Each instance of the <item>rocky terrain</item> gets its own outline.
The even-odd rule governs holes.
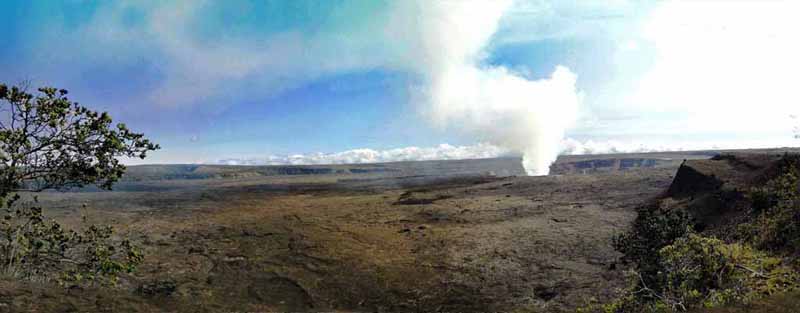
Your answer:
[[[221,311],[460,312],[510,311],[525,312],[570,312],[591,298],[602,301],[614,297],[614,289],[625,284],[610,237],[624,230],[636,215],[635,207],[667,191],[679,166],[687,156],[707,158],[708,154],[679,154],[577,157],[562,158],[552,167],[558,176],[522,177],[518,159],[501,159],[360,165],[267,167],[203,166],[188,165],[132,167],[126,179],[111,193],[88,189],[40,194],[40,201],[47,214],[73,227],[86,220],[113,224],[146,248],[145,264],[115,289],[64,290],[41,283],[0,281],[0,311],[140,311],[217,312]]]

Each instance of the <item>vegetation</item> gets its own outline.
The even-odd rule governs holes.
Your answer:
[[[712,308],[735,304],[749,304],[766,296],[783,293],[797,289],[800,278],[795,270],[783,263],[782,259],[770,256],[747,245],[737,243],[727,244],[718,239],[699,235],[693,232],[689,232],[658,251],[658,271],[648,285],[640,271],[634,270],[630,271],[630,286],[618,299],[608,304],[593,304],[581,310],[587,312],[679,312],[702,308]]]
[[[797,291],[800,284],[796,258],[800,242],[800,201],[798,166],[798,158],[785,155],[775,177],[764,184],[749,191],[746,199],[752,206],[744,221],[735,226],[736,232],[731,237],[737,239],[728,242],[696,232],[689,214],[679,209],[663,210],[654,205],[641,208],[631,230],[617,237],[614,242],[615,249],[623,253],[623,260],[631,263],[630,284],[615,301],[605,304],[591,304],[580,311],[588,312],[673,312],[753,304],[771,295],[779,295]]]
[[[123,124],[113,124],[109,114],[95,112],[69,100],[65,89],[40,88],[37,95],[29,94],[24,87],[10,87],[0,84],[0,204],[2,220],[0,224],[0,269],[5,276],[38,280],[56,280],[64,284],[95,283],[116,283],[119,273],[133,271],[143,258],[141,251],[127,239],[117,237],[110,226],[90,225],[79,231],[66,230],[58,223],[43,216],[42,209],[36,205],[36,197],[30,202],[21,202],[20,193],[80,187],[90,184],[109,190],[126,170],[117,158],[124,157],[146,158],[147,152],[160,148],[140,134],[132,132]]]
[[[800,161],[797,157],[785,156],[780,167],[781,175],[769,181],[762,187],[755,188],[750,192],[749,197],[753,203],[750,221],[743,223],[738,227],[738,235],[747,241],[762,249],[796,256],[800,251],[800,192],[798,188]]]
[[[693,221],[687,212],[680,210],[663,210],[655,205],[651,205],[638,208],[638,215],[630,231],[620,235],[613,240],[613,244],[616,250],[623,253],[623,261],[637,265],[637,274],[643,284],[656,288],[662,286],[658,282],[662,268],[660,251],[672,243],[677,239],[686,236],[693,228]],[[656,291],[661,292],[658,288]]]

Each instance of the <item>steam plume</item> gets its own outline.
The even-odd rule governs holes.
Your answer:
[[[574,121],[580,99],[575,87],[576,75],[564,66],[557,67],[548,79],[531,80],[505,67],[483,64],[482,52],[496,30],[503,14],[511,5],[511,1],[468,1],[436,2],[424,1],[417,3],[406,1],[401,3],[389,25],[417,25],[418,29],[411,30],[389,26],[394,35],[417,39],[407,51],[405,64],[411,64],[418,73],[422,73],[427,85],[418,92],[424,111],[437,126],[458,129],[482,142],[486,142],[510,149],[523,155],[523,165],[530,176],[548,174],[550,164],[557,158],[565,129]]]

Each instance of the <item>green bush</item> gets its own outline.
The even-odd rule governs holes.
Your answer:
[[[747,303],[764,296],[789,291],[797,288],[798,276],[790,267],[783,265],[781,259],[768,256],[764,253],[753,249],[749,246],[737,243],[727,244],[715,238],[704,237],[696,234],[690,234],[685,237],[679,238],[675,243],[664,248],[659,253],[662,258],[662,279],[664,292],[656,298],[672,308],[684,310],[689,307],[714,307],[734,303]]]
[[[613,245],[615,249],[623,254],[622,260],[633,265],[632,269],[626,272],[629,283],[627,288],[619,291],[619,297],[610,303],[591,303],[577,311],[582,312],[603,312],[607,313],[626,312],[641,312],[645,311],[656,312],[666,311],[668,307],[663,302],[658,300],[657,295],[663,294],[665,286],[663,275],[664,271],[660,251],[682,237],[693,231],[694,222],[689,214],[682,210],[663,210],[656,203],[637,208],[638,214],[632,225],[630,230],[613,238]]]
[[[740,241],[729,243],[695,233],[691,216],[680,210],[663,210],[656,204],[640,208],[631,229],[614,239],[614,247],[623,254],[623,260],[633,264],[629,274],[629,287],[621,291],[617,300],[604,304],[594,303],[582,308],[582,312],[668,312],[694,310],[713,307],[747,304],[767,296],[778,295],[798,289],[799,276],[795,267],[786,264],[800,253],[800,193],[798,189],[800,161],[797,157],[786,156],[776,170],[778,175],[761,186],[751,189],[746,197],[752,208],[747,219],[736,226],[737,231],[733,237]]]
[[[693,222],[689,214],[681,210],[661,210],[655,205],[639,207],[637,217],[634,221],[630,230],[614,238],[613,243],[614,248],[623,254],[623,261],[632,263],[635,269],[642,277],[643,282],[649,285],[657,285],[655,281],[661,268],[659,251],[664,247],[673,243],[676,239],[684,236],[693,229]]]
[[[591,304],[578,311],[583,312],[602,312],[611,313],[634,312],[679,312],[701,308],[711,308],[734,304],[747,304],[766,296],[797,290],[800,277],[792,268],[784,264],[781,259],[769,256],[746,245],[736,243],[727,244],[718,239],[703,236],[690,232],[658,251],[658,270],[648,283],[641,273],[635,270],[629,271],[630,287],[620,292],[620,296],[613,302],[605,304]]]
[[[739,225],[738,230],[740,236],[762,249],[779,252],[785,252],[796,255],[800,250],[800,192],[798,192],[798,183],[800,179],[796,162],[785,161],[782,170],[782,174],[766,183],[763,187],[753,188],[749,194],[752,209],[750,221]]]
[[[15,196],[8,200],[3,210],[3,219],[0,226],[0,269],[5,276],[30,280],[57,281],[64,285],[100,284],[105,285],[114,285],[121,274],[133,271],[143,260],[143,255],[140,249],[124,238],[115,238],[113,227],[89,225],[80,231],[66,230],[58,223],[43,216],[42,209],[30,203],[16,203],[20,196]]]

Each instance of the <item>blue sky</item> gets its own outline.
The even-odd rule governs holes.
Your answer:
[[[792,3],[757,4],[629,2],[471,1],[452,2],[396,1],[7,1],[0,2],[0,82],[15,83],[24,80],[69,89],[73,98],[92,108],[107,111],[164,146],[148,162],[212,162],[223,159],[256,159],[276,155],[334,153],[366,147],[378,152],[409,147],[470,146],[484,143],[511,154],[701,148],[792,144],[794,96],[786,83],[798,68],[793,17],[781,13],[795,8]],[[554,73],[561,67],[576,77],[573,84],[562,85]],[[475,73],[474,81],[465,82],[447,75],[452,72]],[[491,86],[519,83],[519,88]],[[512,92],[520,101],[503,98]]]

